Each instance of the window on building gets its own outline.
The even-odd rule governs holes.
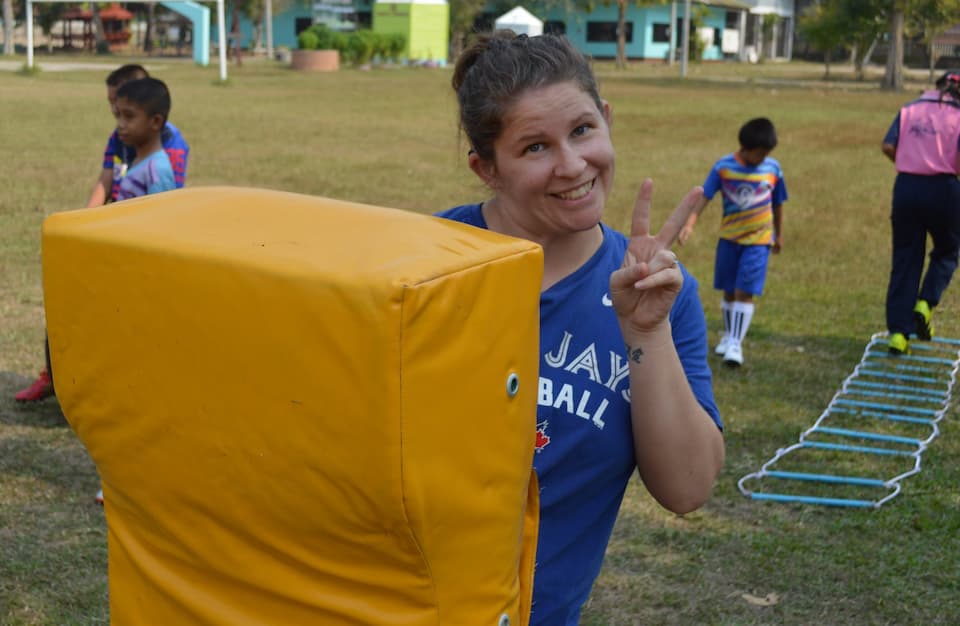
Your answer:
[[[733,11],[727,11],[725,17],[725,28],[732,29],[737,29],[739,26],[740,16],[739,12]]]
[[[311,17],[299,17],[295,19],[295,36],[299,35],[303,31],[308,29],[312,25],[313,21]]]
[[[617,42],[617,22],[587,22],[587,42],[593,43],[608,42]],[[625,39],[626,43],[632,43],[633,27],[633,22],[626,22],[625,27]]]
[[[372,28],[372,11],[358,11],[356,14],[358,28],[364,28],[368,29]]]
[[[713,31],[713,46],[720,47],[722,46],[722,29],[714,28]]]
[[[653,42],[658,43],[670,43],[670,29],[669,24],[663,23],[653,23]]]
[[[554,20],[548,20],[544,22],[543,29],[544,34],[559,35],[566,35],[566,26],[565,22]]]

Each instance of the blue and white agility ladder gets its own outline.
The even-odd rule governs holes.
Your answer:
[[[859,363],[812,427],[802,433],[797,443],[781,449],[756,472],[746,475],[738,481],[739,490],[751,499],[837,506],[878,508],[900,493],[902,480],[921,471],[921,455],[939,434],[939,423],[948,411],[960,362],[960,340],[936,337],[930,342],[911,341],[911,355],[890,356],[887,352],[887,332],[872,335]],[[792,493],[773,492],[772,487],[789,483],[797,489]],[[842,469],[856,475],[827,474],[824,468]],[[745,487],[749,481],[757,481],[757,491]],[[883,476],[893,474],[892,478],[874,477],[871,473]]]

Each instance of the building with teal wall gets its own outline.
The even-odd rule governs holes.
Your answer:
[[[708,61],[729,60],[754,60],[758,53],[770,58],[791,58],[794,25],[793,0],[703,0],[692,4],[694,10],[702,12],[699,31],[705,42],[703,59]],[[580,49],[594,58],[616,58],[617,7],[596,3],[592,11],[568,10],[555,3],[539,3],[535,1],[521,5],[544,21],[544,32],[562,32]],[[626,13],[627,32],[626,57],[633,60],[666,60],[670,46],[670,36],[675,37],[675,58],[679,57],[684,8],[683,2],[641,7],[632,2],[628,3]],[[274,16],[273,45],[297,48],[297,33],[309,26],[315,15],[314,4],[342,2],[353,9],[352,18],[360,27],[371,28],[373,21],[374,0],[297,0],[294,5]],[[241,46],[250,48],[253,30],[248,20],[241,19]],[[764,15],[777,16],[772,33],[764,42],[761,25]],[[493,20],[500,15],[491,8],[478,18],[478,25],[492,27]],[[216,42],[216,33],[212,33],[211,41]]]
[[[594,58],[615,58],[617,51],[617,7],[597,4],[592,12],[567,13],[553,8],[545,13],[545,32],[563,32],[578,48]],[[627,40],[625,46],[625,52],[628,59],[666,60],[670,46],[670,34],[676,33],[676,49],[680,48],[680,34],[683,17],[682,5],[676,14],[677,26],[671,30],[671,10],[669,5],[640,8],[633,4],[629,4],[626,13]],[[702,18],[702,27],[722,32],[726,25],[728,12],[725,8],[708,7],[707,15]],[[703,59],[708,60],[718,60],[723,58],[720,45],[720,37],[711,37],[710,43],[705,46]]]

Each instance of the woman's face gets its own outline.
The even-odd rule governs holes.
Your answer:
[[[598,224],[612,185],[614,170],[614,155],[609,126],[610,110],[606,102],[601,113],[593,99],[574,82],[564,82],[526,91],[509,109],[504,119],[504,130],[494,143],[494,163],[475,158],[470,162],[473,169],[495,192],[495,204],[508,220],[531,236],[547,237],[589,230]]]

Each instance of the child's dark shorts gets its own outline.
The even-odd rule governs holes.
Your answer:
[[[756,296],[762,295],[768,264],[771,249],[769,245],[742,245],[726,239],[719,239],[717,247],[714,280],[714,288],[728,293],[732,293],[737,290]]]

